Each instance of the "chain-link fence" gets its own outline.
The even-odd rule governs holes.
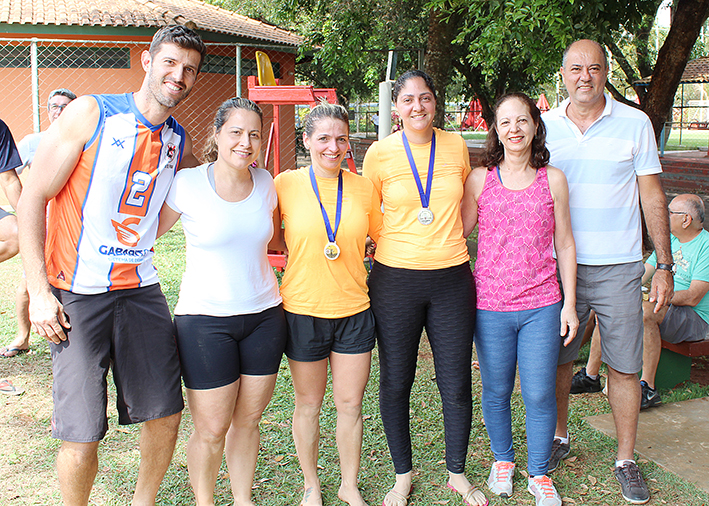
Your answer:
[[[20,39],[0,38],[0,93],[3,97],[0,107],[0,117],[8,124],[17,142],[30,133],[46,129],[49,125],[46,105],[49,93],[56,88],[67,88],[78,95],[133,92],[139,89],[145,75],[141,65],[140,54],[149,47],[147,42],[41,39]],[[211,133],[213,116],[219,104],[241,92],[241,96],[248,97],[246,77],[257,74],[255,55],[256,49],[266,52],[271,60],[275,76],[283,84],[294,84],[295,53],[281,47],[260,45],[256,47],[244,45],[210,43],[202,71],[190,96],[175,109],[174,116],[192,136],[195,154],[200,158],[206,139]],[[295,168],[295,107],[281,106],[281,159],[283,168]],[[272,107],[265,105],[264,110],[264,149],[272,117]],[[236,79],[238,69],[241,75],[241,84]]]

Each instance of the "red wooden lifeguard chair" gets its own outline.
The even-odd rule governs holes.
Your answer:
[[[308,105],[312,108],[322,101],[338,104],[336,89],[329,88],[323,89],[318,89],[311,86],[289,85],[280,85],[274,76],[270,60],[266,54],[260,51],[256,51],[256,55],[258,74],[258,81],[256,76],[247,76],[248,98],[258,104],[267,104],[273,106],[273,121],[271,125],[265,158],[265,164],[267,168],[273,150],[274,176],[280,173],[281,162],[280,157],[280,139],[281,135],[280,114],[280,106],[291,105]],[[348,148],[346,159],[350,171],[357,172],[351,149]]]
[[[281,166],[280,151],[281,125],[280,120],[280,106],[291,105],[308,105],[312,108],[323,100],[333,104],[338,103],[335,89],[317,89],[310,86],[288,85],[280,85],[274,75],[269,57],[261,51],[256,51],[256,56],[258,76],[247,76],[248,98],[258,104],[273,105],[273,121],[270,128],[269,137],[264,161],[267,168],[272,154],[273,154],[274,177],[280,173]],[[268,254],[271,265],[281,271],[285,266],[285,254]],[[348,146],[346,161],[351,172],[357,173],[353,155],[351,148]]]

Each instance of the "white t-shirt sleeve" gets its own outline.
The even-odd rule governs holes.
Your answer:
[[[203,169],[204,165],[195,168],[183,169],[177,172],[165,201],[170,208],[181,214],[184,212],[184,199],[190,195],[190,188],[193,184],[192,182],[195,175],[199,173]]]
[[[30,134],[26,136],[16,145],[23,164],[15,169],[18,175],[33,162],[34,155],[42,134]]]

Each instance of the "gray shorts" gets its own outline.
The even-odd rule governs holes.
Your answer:
[[[6,211],[0,207],[0,220],[8,216],[13,216],[13,214],[9,212]]]
[[[700,341],[705,339],[709,325],[689,306],[678,306],[670,305],[659,328],[662,339],[668,342],[674,343]]]
[[[54,409],[52,421],[52,433],[55,438],[76,443],[100,441],[107,431],[107,374],[110,366],[116,387],[119,421],[122,425],[143,422],[176,414],[183,409],[179,359],[169,309],[158,284],[145,287],[113,291],[92,295],[82,295],[56,289],[52,291],[63,305],[71,326],[67,333],[67,340],[58,345],[50,343],[54,379],[53,388]]]
[[[631,374],[639,372],[642,367],[643,341],[643,327],[641,281],[644,269],[641,261],[629,263],[604,266],[578,265],[577,274],[576,308],[580,323],[580,334],[587,324],[591,309],[596,312],[601,336],[602,361],[620,373]],[[565,364],[577,359],[581,343],[581,335],[579,335],[568,346],[561,348],[558,364]]]

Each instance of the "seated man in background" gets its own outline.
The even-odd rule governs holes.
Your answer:
[[[26,280],[23,276],[17,289],[16,296],[17,335],[9,345],[0,349],[0,358],[11,358],[28,351],[30,347],[29,297],[27,293]],[[77,97],[68,89],[60,88],[51,91],[48,97],[47,108],[48,118],[51,125],[61,114],[66,106]],[[23,164],[15,169],[18,176],[26,168],[30,167],[40,140],[45,132],[39,132],[27,135],[17,144],[17,148]],[[15,182],[21,190],[21,183],[18,178],[14,176]]]
[[[673,199],[668,206],[670,215],[671,246],[675,268],[675,291],[669,306],[665,306],[657,313],[653,312],[654,304],[643,300],[644,345],[641,384],[642,391],[641,410],[661,404],[661,399],[655,388],[655,378],[661,351],[661,339],[671,343],[698,341],[705,339],[709,325],[709,298],[706,294],[709,290],[709,234],[703,227],[705,208],[703,201],[697,195],[683,194]],[[647,281],[655,273],[656,257],[654,252],[646,261],[643,282]]]
[[[60,116],[66,106],[72,101],[76,99],[76,95],[70,90],[63,88],[53,90],[49,94],[47,104],[47,112],[50,125]],[[19,175],[25,168],[29,168],[34,158],[34,155],[44,132],[39,132],[26,135],[17,145],[18,150],[22,159],[22,166],[16,170]]]
[[[669,205],[671,240],[671,247],[675,269],[675,292],[670,305],[663,307],[658,313],[652,312],[656,304],[643,300],[643,366],[641,380],[641,409],[657,406],[662,401],[655,387],[655,377],[661,352],[661,340],[673,343],[697,341],[705,339],[709,325],[709,247],[709,234],[703,227],[705,208],[703,201],[697,195],[683,194],[674,198]],[[571,394],[601,391],[599,372],[601,360],[600,336],[596,328],[593,336],[587,365],[576,373],[572,379]],[[645,270],[642,280],[643,285],[655,274],[657,260],[654,252],[644,264]]]

